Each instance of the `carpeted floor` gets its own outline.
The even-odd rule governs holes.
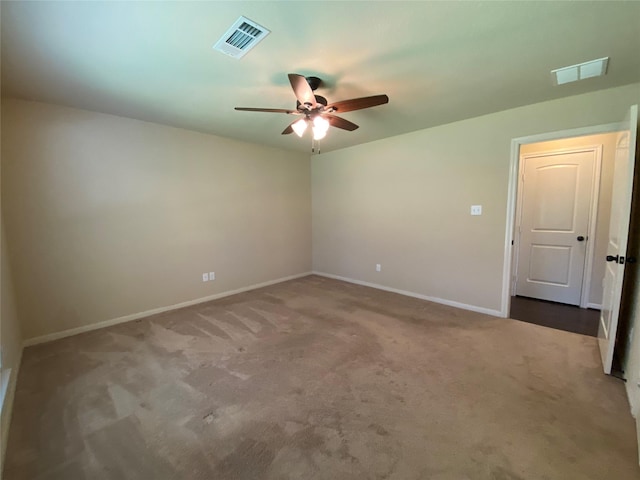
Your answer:
[[[601,374],[596,339],[512,320],[499,319],[311,275],[299,280],[25,349],[6,458],[5,480],[98,479],[128,480],[203,479],[386,479],[409,480],[636,479],[640,476],[633,423],[621,381]]]

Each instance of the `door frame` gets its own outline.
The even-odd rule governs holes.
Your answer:
[[[623,130],[622,124],[618,122],[606,124],[557,131],[514,138],[511,141],[507,204],[503,267],[502,297],[500,314],[504,319],[509,317],[511,302],[511,291],[513,264],[513,246],[516,217],[517,196],[520,170],[519,166],[520,152],[520,147],[525,144],[542,142],[561,139],[615,132]]]
[[[580,308],[596,307],[596,305],[589,302],[589,296],[595,249],[596,227],[602,164],[602,145],[584,145],[580,146],[542,151],[525,155],[519,154],[518,172],[524,172],[524,163],[527,158],[545,157],[570,153],[592,152],[596,155],[593,170],[593,181],[590,196],[585,259],[581,284],[580,300],[579,304]],[[518,175],[518,182],[516,196],[516,219],[513,236],[514,242],[512,256],[512,278],[510,295],[517,291],[515,278],[519,263],[519,256],[521,244],[518,230],[522,222],[522,197],[524,192],[522,175]]]

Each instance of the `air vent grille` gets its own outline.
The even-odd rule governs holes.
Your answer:
[[[607,69],[609,57],[605,57],[599,59],[553,70],[551,71],[552,77],[556,85],[560,85],[603,75],[607,74]]]
[[[244,17],[240,17],[215,44],[213,48],[227,55],[237,58],[241,58],[269,34],[269,30],[250,20]]]

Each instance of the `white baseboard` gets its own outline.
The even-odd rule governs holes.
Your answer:
[[[21,346],[16,364],[11,370],[4,394],[4,397],[0,406],[1,410],[0,413],[6,414],[6,428],[0,430],[0,479],[2,476],[2,471],[3,469],[7,445],[8,435],[10,427],[17,384],[18,374],[20,369],[22,358],[23,349]]]
[[[591,303],[587,303],[587,308],[589,309],[602,310],[602,306],[601,304]]]
[[[22,343],[24,347],[35,345],[99,329],[154,315],[210,301],[256,289],[311,275],[311,272],[307,272],[280,278],[236,289],[167,306],[157,308],[95,323],[31,338],[27,339]]]
[[[458,302],[411,292],[382,285],[358,280],[322,272],[313,271],[312,274],[356,284],[403,295],[429,301],[470,311],[486,314],[493,316],[502,317],[501,311],[462,303]]]

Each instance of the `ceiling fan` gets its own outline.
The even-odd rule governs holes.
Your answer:
[[[314,93],[322,81],[317,77],[307,77],[297,74],[287,74],[297,100],[296,109],[253,108],[247,107],[234,107],[237,111],[245,111],[279,113],[301,116],[303,117],[291,123],[281,134],[286,135],[294,132],[301,137],[310,124],[313,131],[313,140],[319,140],[325,137],[329,126],[349,131],[356,130],[360,126],[333,114],[336,112],[341,113],[368,108],[388,103],[389,99],[387,95],[377,95],[340,101],[328,104],[327,99]]]

